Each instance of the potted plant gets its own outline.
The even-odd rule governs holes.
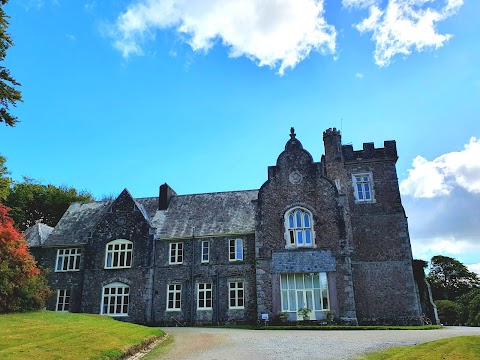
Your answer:
[[[283,324],[287,322],[289,317],[289,313],[285,311],[281,311],[277,313],[277,318],[279,322]]]
[[[330,323],[334,321],[335,313],[335,311],[334,310],[330,310],[326,312],[326,317],[328,322],[330,322]]]
[[[301,308],[298,310],[298,314],[303,317],[303,320],[309,320],[310,318],[309,314],[313,311],[308,308]]]

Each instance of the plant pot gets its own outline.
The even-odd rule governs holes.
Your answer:
[[[328,322],[333,322],[334,318],[334,315],[332,314],[328,314],[326,317]]]
[[[309,315],[305,315],[304,317],[303,315],[303,320],[306,321],[310,320],[310,316]]]

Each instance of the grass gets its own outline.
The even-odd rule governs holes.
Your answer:
[[[480,336],[463,336],[461,337],[449,338],[407,347],[397,347],[382,351],[365,355],[359,358],[359,360],[382,360],[386,359],[393,360],[397,359],[408,360],[439,360],[443,359],[456,360],[476,360],[480,359]]]
[[[0,359],[13,359],[17,360],[30,359],[46,360],[51,359],[93,359],[97,360],[104,359],[120,359],[160,337],[164,334],[161,330],[114,320],[109,317],[97,315],[85,314],[59,313],[47,311],[12,314],[0,314]]]

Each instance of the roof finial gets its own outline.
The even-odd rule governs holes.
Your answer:
[[[295,131],[293,127],[291,127],[290,131],[290,135],[291,139],[295,139],[296,136]]]

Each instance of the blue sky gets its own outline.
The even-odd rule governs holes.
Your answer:
[[[397,170],[409,222],[414,256],[426,259],[438,253],[458,258],[480,273],[480,66],[479,0],[345,0],[341,1],[303,0],[242,1],[154,0],[116,1],[13,0],[6,7],[15,46],[9,50],[5,64],[22,86],[23,100],[14,111],[21,122],[14,128],[0,126],[0,153],[7,157],[7,166],[16,180],[24,176],[59,185],[63,184],[90,191],[97,197],[118,193],[126,186],[135,197],[157,196],[159,185],[167,181],[179,194],[259,188],[267,178],[267,166],[274,165],[288,138],[289,128],[294,125],[298,138],[318,162],[323,151],[322,132],[329,127],[341,128],[344,143],[352,143],[355,149],[361,149],[363,142],[373,142],[380,148],[385,140],[396,139],[399,156]]]

